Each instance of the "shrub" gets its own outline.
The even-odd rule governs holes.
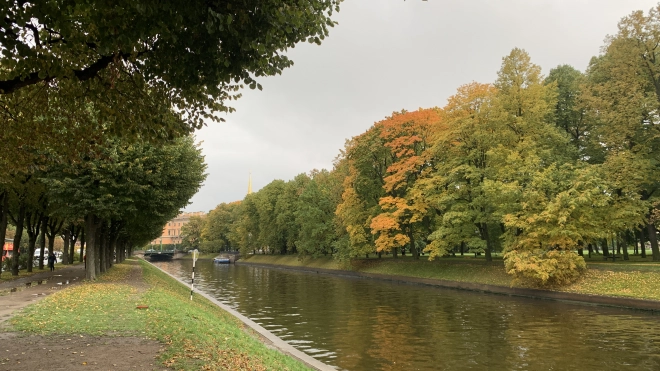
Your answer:
[[[511,250],[504,255],[506,272],[514,277],[514,280],[529,285],[538,287],[551,286],[566,285],[571,283],[578,279],[586,270],[586,264],[583,258],[573,251],[555,250],[548,251],[538,249],[534,250]]]

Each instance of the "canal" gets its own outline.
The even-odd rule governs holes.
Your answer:
[[[210,261],[197,261],[195,286],[235,309],[302,351],[340,370],[360,371],[383,370],[599,370],[660,370],[660,316],[645,312],[495,295],[381,281],[239,265],[215,265]],[[190,278],[192,261],[181,260],[156,264],[173,275],[186,279]]]

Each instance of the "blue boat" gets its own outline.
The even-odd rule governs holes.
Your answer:
[[[214,258],[214,263],[221,264],[230,264],[231,262],[229,258],[219,257],[220,258],[216,257],[218,258]]]

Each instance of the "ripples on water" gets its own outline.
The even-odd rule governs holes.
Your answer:
[[[235,265],[215,265],[209,261],[198,261],[195,276],[196,286],[254,321],[302,351],[341,370],[359,371],[376,370],[541,370],[660,370],[660,316],[641,312],[477,293],[309,273]],[[175,275],[185,279],[190,277],[192,264],[189,260],[157,264]]]

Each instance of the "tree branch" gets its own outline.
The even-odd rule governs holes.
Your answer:
[[[119,53],[110,55],[102,56],[97,60],[86,68],[78,70],[73,70],[73,73],[81,82],[98,76],[99,72],[106,68],[117,57],[124,59],[128,58],[132,53]],[[23,78],[19,76],[11,80],[0,81],[0,94],[9,94],[14,92],[21,88],[39,83],[40,82],[47,82],[52,80],[59,76],[52,76],[40,77],[38,72],[33,72]],[[148,50],[137,53],[137,57],[146,53],[150,50]]]

